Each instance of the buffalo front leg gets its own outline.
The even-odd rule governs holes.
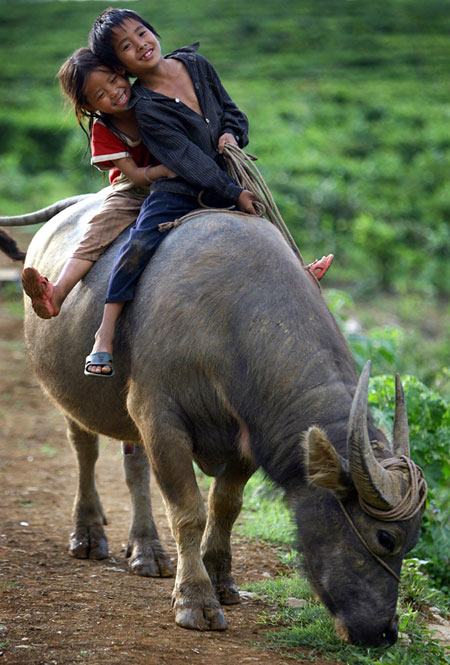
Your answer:
[[[247,464],[242,460],[237,460],[228,463],[223,467],[210,486],[208,501],[208,517],[201,548],[203,560],[218,598],[223,605],[240,603],[239,593],[232,576],[231,532],[234,523],[241,509],[245,484],[254,471],[254,467]]]
[[[176,623],[185,628],[200,630],[225,630],[226,621],[200,554],[200,547],[206,521],[205,508],[197,484],[192,462],[192,443],[181,427],[173,427],[165,420],[154,423],[148,438],[144,437],[148,450],[151,466],[163,496],[170,525],[177,547],[178,558],[176,578],[172,599]]]
[[[95,481],[95,466],[98,456],[98,436],[86,430],[70,419],[66,418],[68,426],[67,435],[76,454],[78,466],[78,486],[73,508],[74,530],[70,535],[69,550],[70,555],[76,558],[87,559],[103,559],[108,557],[108,548],[107,539],[103,527],[106,521],[101,503],[97,491]]]
[[[173,575],[174,569],[169,557],[162,546],[153,519],[150,495],[150,467],[143,445],[123,444],[123,462],[126,481],[130,492],[132,508],[132,519],[128,542],[127,552],[130,570],[137,575],[156,577],[168,577]]]

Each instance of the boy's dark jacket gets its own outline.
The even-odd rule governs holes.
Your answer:
[[[235,203],[242,190],[225,170],[222,158],[217,149],[219,137],[225,133],[232,133],[241,148],[248,144],[248,120],[228,95],[214,69],[207,59],[196,53],[199,43],[183,47],[164,57],[179,59],[184,63],[191,77],[203,116],[198,114],[176,98],[171,98],[143,87],[137,80],[133,85],[131,105],[135,106],[137,120],[143,142],[160,162],[178,174],[178,178],[160,179],[153,184],[152,191],[168,191],[196,196],[202,190],[214,197]]]

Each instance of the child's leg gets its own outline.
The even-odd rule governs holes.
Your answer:
[[[53,286],[53,293],[50,300],[55,310],[55,317],[59,312],[62,304],[67,296],[74,287],[89,271],[95,262],[76,258],[71,258],[66,262],[58,279]]]
[[[88,356],[90,364],[85,368],[88,373],[110,375],[112,362],[113,342],[116,323],[125,302],[132,300],[138,279],[150,260],[157,248],[169,231],[161,232],[157,229],[160,223],[173,221],[198,207],[197,199],[193,197],[165,192],[157,192],[150,195],[143,204],[135,226],[131,229],[129,238],[121,249],[113,267],[112,274],[108,287],[102,323],[96,334],[92,353]],[[108,364],[100,362],[95,364],[94,353],[108,353]]]
[[[172,221],[185,215],[198,207],[197,197],[166,192],[155,192],[150,195],[143,204],[137,220],[135,226],[131,228],[128,240],[122,247],[114,263],[106,297],[106,302],[122,302],[132,300],[138,280],[159,245],[170,231],[159,232],[158,228],[159,224]]]
[[[89,221],[85,232],[72,256],[74,258],[88,260],[93,262],[97,261],[100,256],[122,232],[135,222],[138,217],[141,207],[148,195],[144,193],[146,188],[133,189],[122,191],[111,191],[104,199],[96,215]]]
[[[105,303],[102,321],[100,327],[96,333],[94,345],[90,355],[90,363],[86,368],[87,372],[95,374],[110,374],[112,370],[110,364],[105,364],[101,362],[101,355],[97,356],[99,364],[95,364],[96,361],[95,354],[107,353],[112,355],[114,338],[116,323],[125,303],[123,302]]]
[[[101,205],[97,214],[89,221],[86,231],[72,257],[66,262],[60,275],[53,285],[34,268],[26,268],[22,274],[23,288],[32,300],[33,309],[42,318],[48,319],[58,315],[64,300],[77,283],[85,276],[106,248],[119,236],[122,231],[130,226],[137,218],[142,204],[147,196],[139,190],[132,189],[118,192],[113,191],[108,194]]]

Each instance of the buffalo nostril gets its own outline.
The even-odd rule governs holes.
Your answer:
[[[347,639],[353,643],[369,647],[385,647],[390,646],[395,643],[398,637],[398,615],[396,615],[384,625],[382,623],[369,625],[366,623],[351,623],[347,628],[343,622],[338,619],[338,626],[335,619],[335,628],[340,628],[339,633],[336,629],[338,636],[342,639]],[[343,627],[345,629],[346,635],[344,635]]]
[[[389,623],[386,629],[383,633],[383,640],[386,645],[391,645],[395,643],[398,637],[398,615],[395,615],[393,619]]]

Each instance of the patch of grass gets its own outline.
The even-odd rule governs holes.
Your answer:
[[[250,537],[261,538],[271,543],[284,544],[294,548],[296,541],[295,527],[291,513],[284,500],[282,491],[272,485],[270,481],[266,480],[262,471],[258,470],[247,483],[244,493],[244,523],[236,528]]]
[[[256,593],[274,608],[260,616],[261,624],[280,627],[275,632],[271,630],[265,637],[275,648],[289,650],[302,649],[301,658],[327,658],[344,662],[349,665],[449,665],[450,661],[441,646],[426,629],[427,609],[432,605],[438,607],[444,615],[448,609],[447,597],[432,586],[424,568],[427,563],[416,559],[404,560],[399,597],[399,624],[401,637],[396,644],[388,649],[363,648],[344,643],[336,636],[332,620],[326,608],[320,603],[315,602],[309,583],[297,570],[291,574],[246,585],[246,589]],[[244,498],[244,519],[239,528],[243,534],[278,544],[283,561],[296,569],[297,555],[294,549],[295,541],[293,520],[280,491],[271,484],[260,471],[255,474],[246,487]],[[304,608],[294,609],[287,606],[287,598],[304,599],[307,604]],[[309,650],[305,656],[304,649]]]
[[[16,280],[18,281],[2,282],[0,289],[0,297],[6,301],[13,299],[22,299],[22,288],[20,283],[20,279]],[[15,269],[18,265],[19,274],[20,276],[20,270],[23,264],[19,263],[14,266],[11,266]]]
[[[32,508],[36,507],[36,504],[34,502],[26,500],[24,500],[20,502],[21,506],[25,507],[26,508]]]
[[[293,650],[302,649],[301,658],[313,660],[327,658],[352,665],[448,665],[450,661],[441,645],[435,641],[425,627],[423,615],[410,604],[400,607],[400,627],[401,637],[395,645],[389,648],[365,648],[344,643],[336,635],[331,617],[323,605],[313,600],[310,588],[307,582],[296,574],[292,577],[282,576],[274,580],[269,580],[247,585],[247,588],[272,605],[273,609],[261,615],[260,620],[263,625],[278,626],[278,630],[268,632],[265,637],[274,648],[287,650],[291,656]],[[307,603],[305,607],[297,609],[288,608],[287,598],[305,599]]]
[[[403,562],[400,591],[402,601],[405,605],[412,604],[420,610],[424,610],[431,605],[435,606],[444,614],[450,613],[450,600],[441,590],[431,586],[429,578],[425,571],[429,562],[416,558],[407,559]]]
[[[294,598],[303,599],[309,602],[313,602],[313,594],[308,581],[303,577],[297,574],[291,576],[285,575],[281,575],[275,579],[269,579],[259,582],[252,583],[243,588],[253,591],[269,602],[282,608],[288,598]],[[297,610],[285,610],[288,612],[297,612]]]

